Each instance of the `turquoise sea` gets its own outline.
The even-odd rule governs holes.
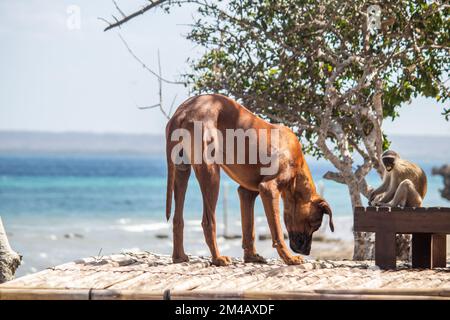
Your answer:
[[[0,156],[0,213],[10,238],[11,245],[24,256],[24,263],[18,271],[18,276],[81,257],[133,249],[139,249],[167,253],[171,252],[170,227],[165,218],[166,166],[164,156],[85,154],[68,155],[54,154],[5,154]],[[322,179],[323,174],[333,168],[325,162],[310,159],[309,164],[318,189],[322,191],[333,209],[336,220],[337,237],[351,239],[351,206],[346,186]],[[187,251],[191,253],[208,254],[203,239],[200,223],[202,211],[201,195],[196,179],[191,175],[185,206]],[[223,192],[227,188],[227,220],[228,232],[239,234],[240,222],[238,197],[236,191],[237,185],[222,172],[222,187],[217,209],[218,233],[223,233],[224,224],[223,205]],[[438,189],[442,188],[442,178],[431,175],[431,169],[442,162],[425,162],[420,164],[428,175],[429,187],[424,206],[442,206],[450,204],[440,197]],[[257,200],[257,232],[268,232],[261,203]],[[240,248],[240,240],[226,242],[223,238],[219,243],[222,251],[234,254]],[[380,180],[374,173],[369,176],[369,184],[376,185]]]

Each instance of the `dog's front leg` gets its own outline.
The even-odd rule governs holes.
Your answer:
[[[283,233],[280,222],[279,208],[280,190],[279,192],[277,181],[274,179],[260,183],[259,188],[260,194],[269,226],[272,238],[273,246],[277,251],[279,255],[287,265],[302,264],[304,261],[301,256],[293,256],[289,251],[284,241]]]

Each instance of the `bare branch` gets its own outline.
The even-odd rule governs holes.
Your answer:
[[[124,19],[126,16],[120,8],[115,0],[113,0],[113,2],[115,6],[118,11],[122,16]]]
[[[117,18],[115,23],[112,23],[108,22],[109,25],[103,31],[107,31],[113,28],[118,27],[130,20],[138,16],[143,14],[147,11],[155,7],[156,7],[165,2],[169,0],[158,0],[156,1],[150,1],[149,5],[144,6],[139,10],[127,16],[118,8],[117,4],[113,1],[116,7],[121,14],[122,14],[123,18],[119,20]]]
[[[169,120],[170,120],[170,115],[166,113],[163,107],[163,103],[162,86],[162,72],[161,68],[160,53],[158,49],[158,68],[159,76],[158,74],[159,92],[159,108],[162,114]]]
[[[142,110],[155,108],[160,106],[159,102],[158,104],[156,104],[149,106],[139,107],[137,108]]]
[[[186,83],[184,82],[173,81],[162,78],[160,75],[148,67],[133,51],[125,40],[119,32],[119,37],[126,48],[136,61],[138,61],[144,69],[145,69],[160,80],[164,82],[169,84],[182,85],[186,85]]]
[[[176,93],[172,101],[170,108],[168,112],[168,115],[171,116],[171,113],[175,103],[177,96],[177,95]]]

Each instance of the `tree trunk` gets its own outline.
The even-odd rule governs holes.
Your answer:
[[[367,232],[354,232],[354,247],[353,260],[369,260],[373,259],[374,255],[374,234]],[[361,195],[360,189],[357,183],[354,179],[352,179],[346,182],[349,190],[352,206],[353,210],[357,206],[362,206]]]
[[[21,262],[21,256],[11,249],[2,221],[0,216],[0,283],[2,283],[13,279],[16,270]]]

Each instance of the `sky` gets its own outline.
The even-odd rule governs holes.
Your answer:
[[[203,49],[184,38],[195,13],[194,7],[185,6],[166,14],[160,9],[152,10],[119,28],[103,33],[105,23],[97,17],[109,18],[113,14],[118,15],[111,0],[71,0],[19,0],[0,2],[0,130],[31,130],[60,132],[73,131],[164,134],[166,118],[156,109],[140,110],[137,106],[148,106],[158,102],[158,82],[132,58],[119,38],[118,33],[122,35],[136,54],[152,69],[157,69],[157,52],[160,51],[163,76],[171,80],[180,80],[180,75],[189,70],[187,59],[199,57]],[[396,122],[384,121],[384,131],[389,134],[422,135],[450,135],[450,122],[446,122],[441,114],[444,106],[429,99],[419,98],[402,108]],[[164,102],[168,108],[175,97],[175,107],[188,97],[188,91],[184,86],[163,85]],[[121,0],[117,1],[124,12],[131,13],[147,2],[142,0]]]

